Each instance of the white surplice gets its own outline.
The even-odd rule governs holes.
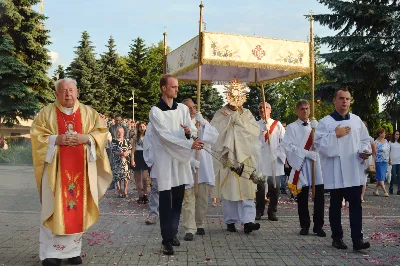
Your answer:
[[[147,126],[146,131],[144,138],[143,145],[143,154],[144,160],[148,167],[152,167],[154,160],[152,144],[154,140],[153,139],[153,135],[152,131],[153,131],[152,125],[150,122]]]
[[[159,108],[155,106],[151,108],[149,117],[152,125],[153,139],[154,137],[153,148],[154,163],[151,170],[157,179],[159,191],[169,190],[174,187],[193,183],[193,179],[190,164],[190,159],[192,155],[192,148],[193,140],[186,138],[185,133],[181,125],[185,125],[191,128],[191,122],[189,114],[188,107],[183,104],[178,104],[177,109],[173,110],[163,111]]]
[[[272,133],[269,137],[270,139],[270,146],[266,140],[265,142],[265,134],[267,129],[269,130],[274,120],[269,118],[266,124],[263,120],[257,121],[260,131],[259,137],[261,145],[261,158],[259,166],[259,170],[268,177],[275,176],[280,176],[284,175],[284,166],[286,159],[286,155],[281,143],[283,140],[285,134],[285,130],[280,122],[277,123]],[[275,168],[275,173],[273,173],[273,168]]]
[[[39,256],[41,261],[47,258],[52,258],[65,259],[80,256],[82,244],[82,233],[71,235],[54,235],[50,229],[42,225],[47,218],[44,214],[50,212],[45,208],[54,208],[54,205],[42,203],[42,210],[39,240],[40,247],[39,248]],[[47,172],[48,164],[53,160],[56,150],[56,141],[57,135],[51,135],[49,138],[49,143],[45,161],[45,163],[42,180],[42,199],[48,199],[52,198],[54,202],[54,194],[51,190],[50,186],[48,182],[49,178]],[[93,173],[93,167],[95,167],[96,155],[96,148],[94,140],[89,135],[89,140],[90,144],[86,145],[87,147],[88,168],[89,174]],[[64,108],[64,112],[68,115],[73,114],[73,108]]]
[[[301,188],[304,186],[312,186],[312,160],[306,157],[307,150],[304,149],[312,130],[310,124],[304,126],[302,121],[298,119],[298,120],[292,123],[287,126],[283,140],[283,146],[285,150],[287,158],[289,164],[292,168],[289,178],[289,183],[293,185],[293,179],[295,171],[301,170],[299,174],[299,179],[297,184],[297,188]],[[317,152],[317,159],[315,163],[315,177],[316,185],[323,184],[322,174],[320,164],[320,158]],[[310,152],[312,150],[312,146],[309,149]]]
[[[362,160],[358,153],[366,150],[371,151],[370,138],[367,129],[362,121],[357,115],[351,114],[349,120],[336,121],[333,117],[329,115],[323,118],[319,123],[315,132],[315,146],[320,156],[324,185],[325,189],[336,189],[357,186],[365,185],[365,170],[368,166],[368,163],[362,164]],[[347,126],[351,127],[350,133],[343,137],[337,139],[335,129],[339,124],[341,128]]]
[[[212,186],[216,185],[215,184],[215,180],[213,164],[213,158],[210,152],[212,153],[211,147],[216,141],[219,135],[217,129],[208,123],[204,125],[200,126],[200,132],[199,139],[204,142],[204,149],[199,151],[198,152],[198,161],[200,162],[200,166],[198,170],[198,184],[205,183]],[[191,120],[192,126],[192,135],[198,136],[197,128],[194,120]],[[194,187],[194,183],[192,183],[188,185],[187,184],[186,189]],[[193,150],[192,157],[194,160],[196,157],[196,151]],[[192,166],[193,176],[195,176],[195,168]]]

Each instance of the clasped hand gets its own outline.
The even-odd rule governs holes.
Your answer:
[[[70,135],[63,134],[57,136],[55,144],[59,146],[76,146],[82,144],[87,144],[89,141],[89,137],[86,135],[82,134],[78,134]]]

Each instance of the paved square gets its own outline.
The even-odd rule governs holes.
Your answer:
[[[275,265],[400,265],[400,196],[394,195],[388,198],[372,196],[372,185],[369,186],[363,209],[364,238],[371,242],[371,248],[364,252],[354,252],[351,248],[348,214],[348,208],[343,209],[343,221],[345,232],[345,241],[351,249],[342,252],[331,247],[330,231],[328,217],[329,197],[326,195],[325,229],[329,237],[321,238],[311,235],[300,237],[296,203],[290,202],[286,195],[281,196],[281,201],[278,207],[279,222],[261,221],[261,230],[245,236],[242,229],[235,233],[228,233],[221,217],[221,208],[210,206],[207,220],[206,235],[202,237],[196,236],[192,242],[183,241],[184,231],[180,230],[181,247],[175,248],[175,256],[162,256],[159,224],[149,226],[144,224],[147,213],[147,207],[136,203],[136,190],[130,189],[130,199],[119,199],[114,191],[109,191],[101,202],[101,218],[84,236],[82,252],[85,265],[155,265]],[[8,166],[0,165],[0,265],[36,266],[41,265],[38,255],[40,205],[32,166]],[[65,260],[62,265],[67,265]]]

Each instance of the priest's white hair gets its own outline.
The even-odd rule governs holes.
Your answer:
[[[267,102],[265,102],[265,106],[268,108],[272,109],[270,104]],[[262,105],[262,102],[261,102],[258,107],[258,108],[262,107],[263,103]]]
[[[77,88],[77,83],[75,79],[69,78],[63,78],[65,79],[60,79],[56,81],[55,86],[56,91],[57,91],[61,83],[66,82],[72,82]]]

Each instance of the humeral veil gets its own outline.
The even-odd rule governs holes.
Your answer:
[[[105,151],[106,139],[108,130],[104,122],[95,110],[76,101],[73,110],[72,114],[68,115],[63,107],[57,101],[44,107],[36,118],[32,126],[31,131],[34,171],[42,205],[42,213],[41,220],[42,224],[52,230],[53,235],[70,235],[82,233],[95,223],[99,216],[99,201],[105,193],[112,179],[110,165]],[[87,145],[69,146],[55,146],[54,155],[48,160],[48,154],[50,142],[50,136],[64,134],[68,123],[72,123],[76,133],[90,135],[92,146]]]

